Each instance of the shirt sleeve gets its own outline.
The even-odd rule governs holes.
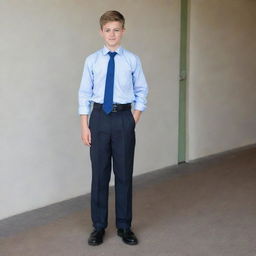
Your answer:
[[[89,115],[91,111],[91,101],[90,101],[93,91],[93,74],[91,66],[90,59],[87,57],[85,61],[84,66],[82,77],[78,94],[79,104],[79,106],[78,111],[79,115],[84,114]]]
[[[143,71],[141,62],[139,57],[137,55],[136,58],[136,64],[135,69],[133,73],[133,85],[135,98],[134,103],[134,109],[137,110],[144,111],[146,108],[147,101],[148,87]]]

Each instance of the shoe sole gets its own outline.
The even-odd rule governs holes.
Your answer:
[[[89,245],[93,246],[97,246],[103,243],[103,241],[102,241],[98,243],[92,243],[88,242]]]
[[[125,241],[120,233],[118,233],[118,236],[122,238],[122,240],[125,244],[132,245],[136,245],[139,243],[137,242],[127,242]]]

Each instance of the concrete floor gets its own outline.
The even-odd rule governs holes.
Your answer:
[[[133,229],[139,240],[137,247],[124,244],[116,234],[114,217],[114,193],[111,189],[109,205],[109,223],[103,244],[97,247],[90,247],[87,243],[88,236],[92,229],[90,217],[89,197],[86,198],[86,207],[67,212],[61,216],[45,213],[51,208],[44,208],[44,214],[37,214],[37,218],[31,218],[36,212],[26,214],[22,219],[18,216],[0,222],[1,235],[0,242],[0,256],[92,256],[96,255],[123,256],[129,255],[176,256],[256,256],[256,146],[251,148],[222,154],[173,167],[145,174],[134,179],[133,224]],[[30,214],[31,223],[27,220]]]

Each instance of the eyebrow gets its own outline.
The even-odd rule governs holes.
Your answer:
[[[112,28],[115,29],[122,29],[120,28]],[[106,27],[108,28],[104,28],[107,29],[112,29],[110,28]]]

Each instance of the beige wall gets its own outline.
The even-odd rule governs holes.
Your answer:
[[[98,17],[105,11],[111,9],[121,10],[127,19],[127,31],[123,46],[140,56],[149,86],[148,109],[143,115],[141,121],[136,128],[137,140],[134,175],[136,175],[170,165],[176,164],[177,159],[178,71],[179,55],[179,0],[144,0],[136,1],[126,0],[122,1],[112,0],[100,1],[42,0],[36,1],[22,0],[0,0],[0,49],[1,53],[0,64],[0,117],[1,121],[0,132],[1,136],[0,159],[0,219],[90,192],[90,184],[91,174],[88,148],[82,145],[80,138],[80,125],[77,110],[77,95],[83,68],[84,58],[90,53],[104,46],[98,34]]]
[[[190,29],[188,99],[188,158],[189,160],[239,147],[250,144],[256,143],[256,120],[255,116],[256,102],[255,78],[256,62],[255,54],[256,50],[256,1],[248,0],[192,0],[190,7]]]

